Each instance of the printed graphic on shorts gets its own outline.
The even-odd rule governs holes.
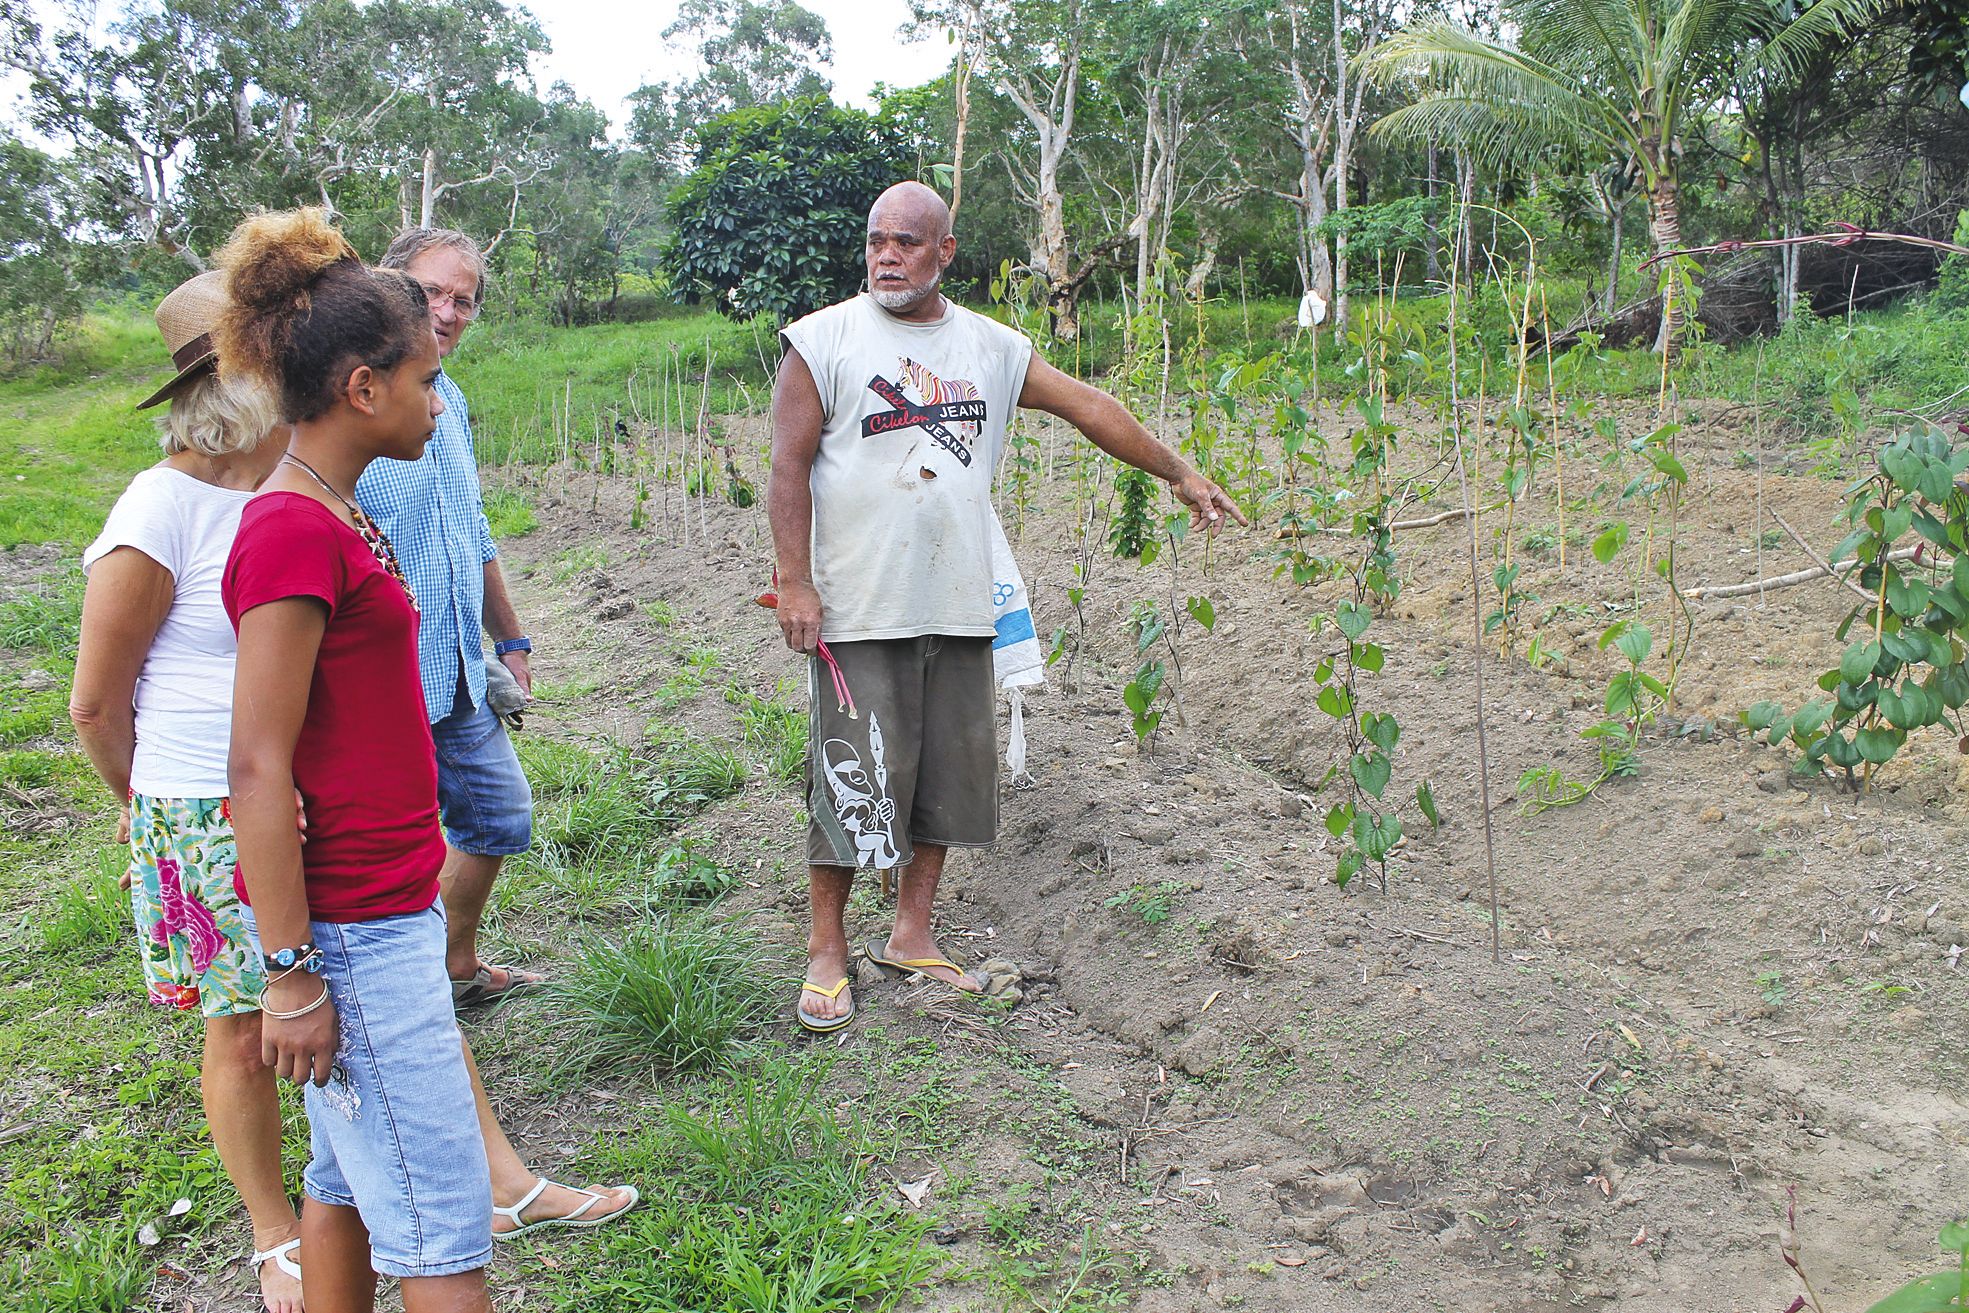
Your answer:
[[[941,379],[918,362],[905,357],[899,360],[901,383],[876,375],[866,386],[892,409],[869,414],[860,423],[863,438],[914,427],[921,428],[938,446],[954,455],[966,468],[972,463],[971,449],[987,416],[986,404],[972,381]]]
[[[865,763],[857,746],[842,738],[828,738],[821,743],[819,768],[829,791],[834,816],[853,845],[856,867],[886,869],[902,864],[893,833],[897,808],[888,790],[888,773],[884,759],[883,737],[878,718],[871,711],[868,722],[869,763]]]
[[[331,1109],[342,1114],[347,1121],[354,1123],[360,1119],[363,1100],[350,1074],[348,1065],[353,1059],[353,1048],[349,1032],[351,1021],[351,1010],[338,1007],[338,1046],[328,1082],[316,1091],[318,1098]]]
[[[142,948],[147,992],[152,1003],[216,1016],[256,1011],[264,984],[264,967],[246,929],[233,883],[236,853],[228,806],[225,799],[163,799],[132,795],[131,882],[132,909]]]

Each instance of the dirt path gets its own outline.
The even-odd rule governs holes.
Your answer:
[[[1966,817],[1954,743],[1925,742],[1866,798],[1788,780],[1782,757],[1735,734],[1734,712],[1765,695],[1796,705],[1835,656],[1840,590],[1826,583],[1702,606],[1676,715],[1645,744],[1639,778],[1613,781],[1585,804],[1524,819],[1509,798],[1522,770],[1555,761],[1581,774],[1609,668],[1593,644],[1634,576],[1573,546],[1562,578],[1552,552],[1524,556],[1552,665],[1491,662],[1490,727],[1504,954],[1491,960],[1476,793],[1469,608],[1459,523],[1401,537],[1407,584],[1367,697],[1402,714],[1398,779],[1432,778],[1445,823],[1411,837],[1391,890],[1335,889],[1316,790],[1336,745],[1305,691],[1318,648],[1306,620],[1333,598],[1274,580],[1266,534],[1228,540],[1179,587],[1214,599],[1218,627],[1183,641],[1186,720],[1138,753],[1118,691],[1134,661],[1123,619],[1136,598],[1170,598],[1169,568],[1100,559],[1071,692],[1061,677],[1028,704],[1032,780],[1007,791],[1000,846],[953,862],[943,914],[947,944],[1023,965],[1025,1001],[995,1022],[941,1003],[936,991],[865,985],[866,1021],[893,1036],[934,1038],[975,1084],[958,1109],[970,1154],[946,1203],[958,1260],[983,1261],[994,1201],[1031,1200],[1062,1245],[1088,1232],[1139,1263],[1125,1282],[1139,1310],[1408,1308],[1782,1310],[1798,1290],[1777,1249],[1782,1209],[1794,1186],[1805,1261],[1828,1309],[1858,1309],[1935,1263],[1934,1234],[1965,1198],[1964,981],[1951,956],[1969,909],[1957,863]],[[751,598],[768,569],[763,510],[707,504],[633,534],[627,489],[556,470],[524,480],[541,528],[507,546],[547,680],[567,693],[538,717],[543,733],[639,738],[652,718],[735,739],[723,698],[677,695],[691,660],[761,694],[792,688],[800,672]],[[1681,439],[1694,476],[1680,548],[1683,585],[1752,577],[1756,478],[1727,415],[1711,415]],[[723,857],[755,870],[738,901],[797,964],[804,902],[791,791],[749,792],[706,817]],[[1027,510],[1020,551],[1042,634],[1069,620],[1070,508],[1062,479]],[[1767,463],[1762,496],[1817,541],[1830,542],[1836,486]],[[926,1292],[922,1308],[996,1308],[973,1284]],[[1619,473],[1574,460],[1568,488],[1619,488]],[[877,933],[885,912],[862,890],[849,929]],[[1767,573],[1805,564],[1795,547],[1767,544]]]

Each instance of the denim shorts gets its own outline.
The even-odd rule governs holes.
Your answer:
[[[313,1155],[302,1176],[306,1195],[322,1203],[356,1209],[369,1233],[373,1270],[397,1278],[435,1277],[477,1270],[491,1262],[492,1197],[486,1155],[445,969],[446,930],[440,904],[424,911],[357,923],[312,922],[310,929],[338,1015],[340,1043],[332,1076],[325,1086],[303,1086]]]
[[[447,840],[454,849],[470,855],[506,857],[527,851],[532,837],[532,791],[503,724],[485,701],[474,707],[461,674],[451,713],[431,726],[438,764],[439,800]]]

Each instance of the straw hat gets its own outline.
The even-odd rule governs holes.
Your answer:
[[[169,400],[188,382],[203,375],[217,360],[212,335],[220,316],[229,303],[223,273],[215,271],[198,274],[169,293],[156,309],[155,318],[178,374],[136,407],[143,410]]]

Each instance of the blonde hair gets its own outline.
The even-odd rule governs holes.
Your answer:
[[[252,450],[276,424],[276,401],[267,385],[249,376],[226,375],[210,371],[176,391],[167,410],[158,419],[159,441],[167,456],[190,450],[215,458]]]

